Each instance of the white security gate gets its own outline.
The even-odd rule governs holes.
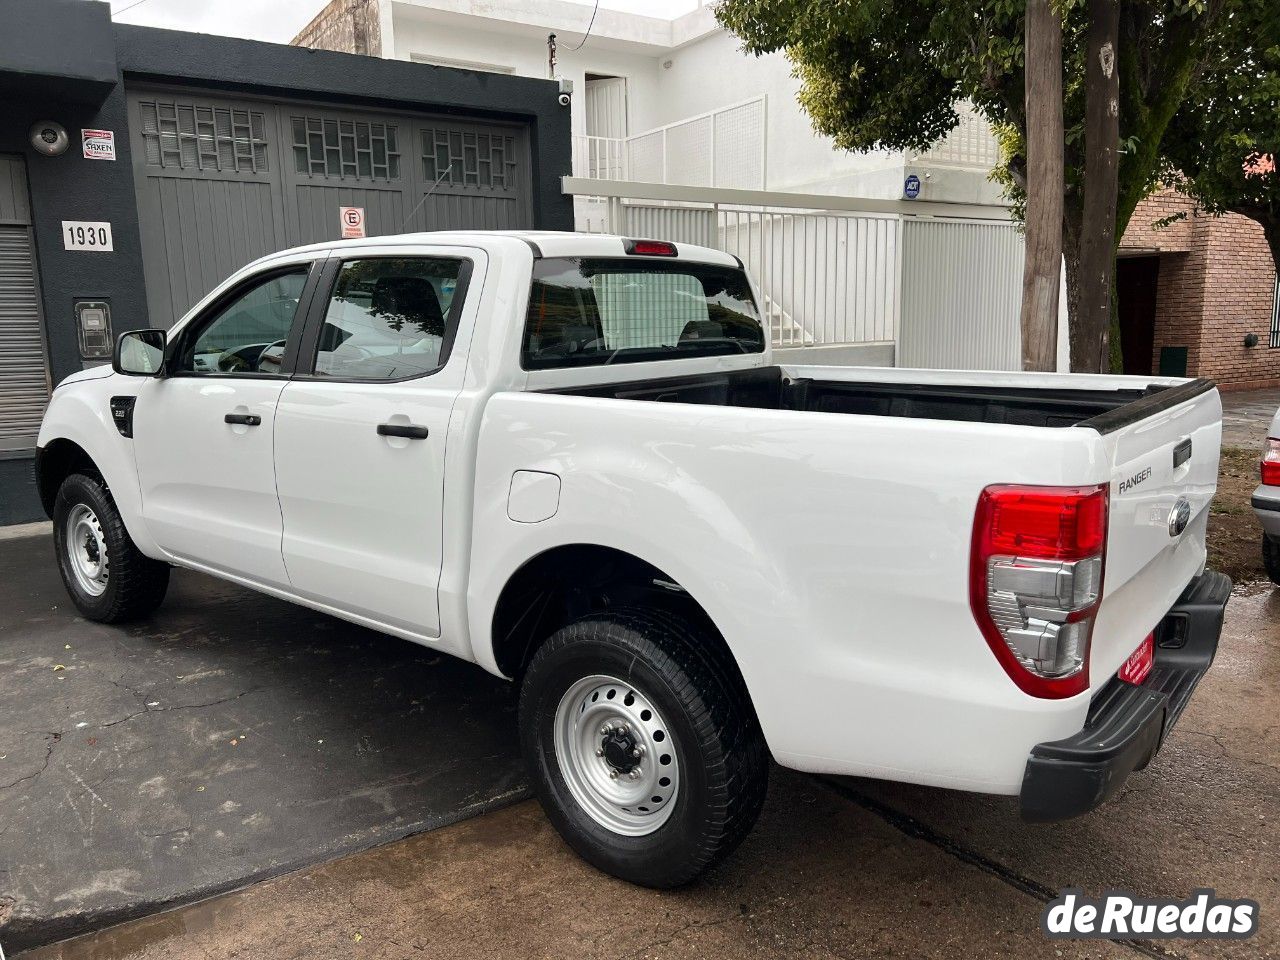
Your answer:
[[[31,227],[31,216],[24,161],[20,156],[0,155],[0,452],[33,448],[50,394],[50,386]]]
[[[591,198],[603,208],[602,220],[588,229],[712,246],[739,257],[758,284],[775,347],[814,347],[871,344],[893,350],[896,365],[905,367],[1017,370],[1021,361],[1019,318],[1024,250],[1023,236],[1001,208],[933,202],[896,201],[568,179],[565,186],[578,203]]]
[[[904,367],[1011,370],[1021,370],[1020,306],[1024,253],[1024,237],[1012,223],[908,218],[903,223],[902,302],[896,365]]]

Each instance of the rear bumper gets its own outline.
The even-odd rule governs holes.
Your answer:
[[[1228,576],[1208,570],[1190,584],[1157,628],[1154,666],[1142,685],[1132,685],[1113,678],[1092,701],[1083,730],[1068,739],[1038,744],[1032,750],[1026,766],[1020,797],[1022,817],[1031,822],[1049,822],[1070,818],[1090,811],[1114,795],[1132,771],[1142,769],[1155,755],[1214,659],[1222,627],[1223,613],[1232,585]]]
[[[1251,498],[1251,504],[1266,534],[1276,538],[1280,538],[1280,487],[1259,485],[1255,490]]]

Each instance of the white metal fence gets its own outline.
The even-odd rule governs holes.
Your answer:
[[[762,96],[624,138],[575,135],[573,139],[573,175],[593,179],[743,189],[764,189],[766,182],[766,98]]]
[[[566,178],[565,192],[596,199],[604,213],[595,230],[716,247],[740,258],[760,288],[774,345],[785,346],[892,343],[899,366],[1017,370],[1020,359],[1019,311],[1023,252],[1021,235],[999,207],[777,194],[749,191],[595,183]]]

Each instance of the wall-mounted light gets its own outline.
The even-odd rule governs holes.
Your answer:
[[[1243,343],[1246,348],[1255,348],[1259,343],[1259,337],[1253,333],[1247,333],[1244,338]]]
[[[31,145],[40,154],[51,157],[58,156],[65,152],[69,145],[69,138],[65,128],[61,124],[51,121],[40,121],[33,125],[29,133]]]

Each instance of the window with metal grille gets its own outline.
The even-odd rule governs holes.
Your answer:
[[[296,172],[301,174],[339,178],[395,180],[400,179],[400,158],[396,125],[385,123],[296,116],[291,118]]]
[[[423,170],[425,179],[433,185],[438,180],[448,185],[480,187],[514,193],[516,188],[515,137],[454,129],[427,127],[421,133]]]
[[[264,113],[226,106],[208,106],[182,102],[140,101],[141,121],[146,163],[153,166],[208,171],[244,173],[261,173],[268,171]]]
[[[1272,348],[1280,347],[1280,274],[1277,277],[1273,299],[1273,309],[1270,326],[1270,331],[1269,346]]]

